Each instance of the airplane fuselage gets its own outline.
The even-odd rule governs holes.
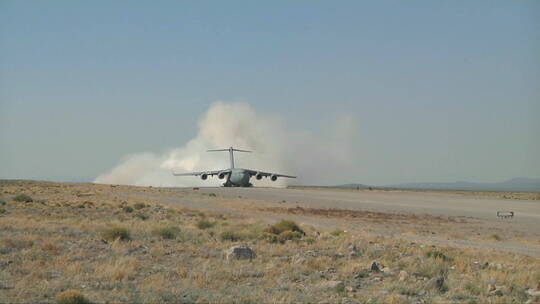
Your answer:
[[[227,177],[227,179],[223,186],[228,187],[250,187],[253,185],[249,182],[251,177],[251,176],[247,170],[240,168],[234,168],[230,170],[232,171],[231,172]]]

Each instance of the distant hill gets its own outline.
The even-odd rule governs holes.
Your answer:
[[[520,177],[501,182],[485,183],[459,181],[455,182],[427,183],[408,183],[384,186],[387,188],[414,189],[429,189],[452,190],[473,190],[496,191],[521,191],[540,192],[540,179]]]

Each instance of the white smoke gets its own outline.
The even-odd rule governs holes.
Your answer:
[[[229,168],[229,156],[227,152],[205,152],[209,149],[233,147],[255,151],[252,153],[235,153],[235,162],[237,167],[300,176],[297,180],[281,178],[275,183],[265,179],[260,181],[252,179],[252,183],[258,186],[273,186],[282,187],[291,181],[295,184],[306,182],[312,183],[317,181],[316,176],[327,173],[332,169],[346,168],[349,164],[353,147],[351,140],[356,129],[354,121],[348,117],[340,118],[333,128],[333,132],[325,136],[311,133],[293,133],[286,129],[282,121],[273,117],[257,114],[251,106],[245,103],[229,103],[218,101],[210,106],[209,110],[199,121],[198,134],[182,147],[173,149],[161,155],[150,153],[141,153],[127,156],[120,164],[107,173],[97,177],[94,182],[99,183],[150,186],[219,186],[225,181],[210,177],[205,182],[197,177],[174,177],[170,171],[181,172],[215,170]]]

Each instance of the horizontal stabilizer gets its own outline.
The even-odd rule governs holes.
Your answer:
[[[213,149],[211,150],[207,150],[207,152],[216,152],[229,151],[246,152],[252,152],[252,151],[236,149]]]

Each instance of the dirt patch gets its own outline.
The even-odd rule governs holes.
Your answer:
[[[298,206],[294,207],[279,207],[259,208],[260,211],[279,213],[285,213],[299,215],[344,218],[360,219],[370,221],[397,221],[401,222],[406,221],[422,221],[426,220],[435,221],[441,223],[467,223],[466,217],[458,217],[436,216],[425,214],[417,215],[419,214],[411,214],[393,213],[377,212],[358,210],[353,210],[334,208],[305,208]]]

